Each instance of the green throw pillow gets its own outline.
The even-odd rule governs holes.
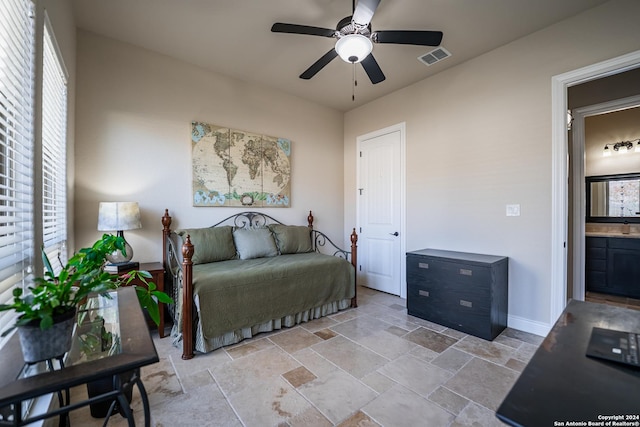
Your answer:
[[[270,257],[278,255],[278,251],[273,237],[269,228],[253,228],[247,229],[237,228],[233,230],[233,237],[239,257],[244,260],[249,259],[265,257]]]
[[[234,259],[237,256],[232,233],[233,227],[229,226],[177,230],[177,234],[183,236],[190,235],[191,242],[194,246],[194,253],[192,260],[194,264],[202,264],[212,262]]]
[[[311,236],[311,230],[306,226],[293,226],[277,224],[273,224],[269,226],[275,237],[277,245],[281,254],[307,253],[312,251]]]

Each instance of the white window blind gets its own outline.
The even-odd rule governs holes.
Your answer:
[[[33,146],[34,64],[34,34],[33,3],[29,0],[1,0],[0,5],[0,304],[12,301],[12,289],[17,286],[25,286],[25,282],[30,273],[33,254]],[[13,323],[14,312],[0,312],[0,333]]]
[[[43,69],[42,162],[43,180],[42,184],[43,204],[43,241],[46,252],[53,265],[58,271],[61,267],[61,262],[66,262],[66,242],[67,237],[66,206],[67,202],[66,193],[66,150],[67,128],[67,74],[53,33],[47,18],[44,27],[43,52]]]

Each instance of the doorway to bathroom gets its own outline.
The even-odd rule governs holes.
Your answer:
[[[567,295],[574,299],[596,301],[640,309],[640,293],[635,282],[640,280],[640,266],[637,261],[640,257],[640,94],[630,97],[579,107],[571,110],[573,117],[570,139],[571,176],[573,181],[572,214],[569,221],[573,223],[571,279],[568,283]]]
[[[570,146],[571,140],[567,131],[567,114],[569,106],[569,90],[584,85],[594,84],[598,81],[618,76],[624,76],[629,72],[638,73],[640,66],[640,50],[552,77],[552,187],[551,258],[551,284],[550,323],[558,318],[564,309],[569,299],[579,295],[573,295],[574,287],[574,273],[581,270],[575,267],[577,257],[584,249],[584,239],[581,232],[576,232],[581,216],[575,215],[576,198],[582,198],[584,193],[574,189],[584,181],[569,172],[574,155]],[[637,80],[621,87],[625,94],[618,94],[615,90],[607,91],[599,94],[607,96],[609,100],[631,96],[627,91],[634,88],[637,92],[640,88]],[[583,103],[582,106],[591,105],[606,101],[600,101]],[[573,93],[570,100],[575,101]]]

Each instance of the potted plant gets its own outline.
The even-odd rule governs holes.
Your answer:
[[[76,308],[92,293],[105,293],[121,286],[128,285],[135,279],[139,279],[145,286],[135,286],[137,296],[142,307],[146,308],[152,320],[159,324],[159,311],[158,302],[171,303],[171,299],[164,293],[156,290],[155,284],[147,280],[152,277],[149,273],[141,271],[132,271],[120,276],[115,276],[103,270],[106,259],[106,255],[118,250],[124,252],[125,242],[123,237],[106,234],[91,247],[81,249],[68,260],[56,277],[50,261],[43,250],[42,256],[46,271],[43,277],[37,277],[26,295],[20,287],[13,290],[14,303],[0,305],[0,311],[15,310],[19,316],[14,326],[1,335],[7,335],[14,327],[18,328],[23,354],[26,362],[34,362],[61,356],[70,349]]]

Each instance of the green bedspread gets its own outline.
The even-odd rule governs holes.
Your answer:
[[[233,260],[194,265],[193,270],[194,297],[203,331],[206,338],[216,337],[224,333],[313,308],[330,302],[353,297],[355,292],[355,272],[353,266],[345,260],[337,257],[312,252],[246,260]]]

